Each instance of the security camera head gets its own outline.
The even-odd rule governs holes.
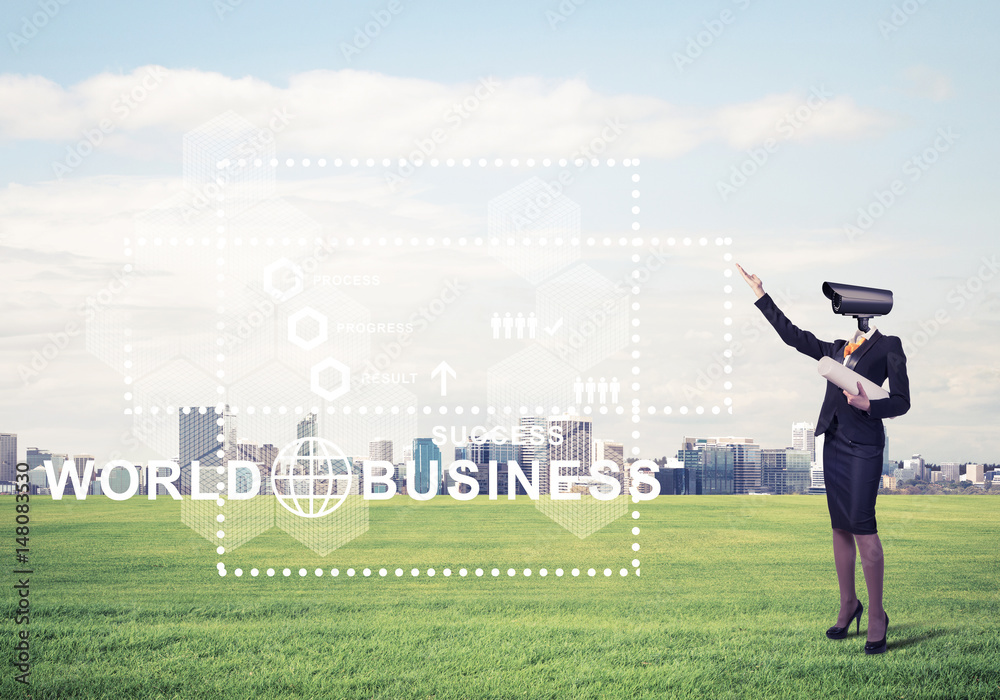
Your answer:
[[[841,315],[850,315],[857,319],[859,329],[863,332],[869,331],[868,318],[887,314],[891,311],[893,304],[893,298],[892,291],[888,290],[829,282],[824,282],[822,288],[824,295],[831,300],[834,313]]]

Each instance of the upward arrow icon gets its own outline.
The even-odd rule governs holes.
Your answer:
[[[443,361],[432,371],[431,376],[432,379],[440,375],[441,377],[441,396],[447,396],[447,378],[450,373],[451,378],[456,378],[456,374],[454,370],[446,361]]]

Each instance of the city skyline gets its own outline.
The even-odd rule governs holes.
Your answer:
[[[570,430],[577,438],[563,446],[548,445],[543,451],[531,442],[522,445],[486,440],[454,446],[454,460],[468,460],[484,468],[491,460],[499,463],[499,492],[507,493],[506,460],[516,460],[530,482],[536,479],[530,459],[539,459],[541,471],[536,485],[541,495],[549,494],[547,464],[553,453],[560,459],[575,458],[582,462],[579,469],[563,475],[577,480],[578,484],[589,483],[589,461],[609,458],[621,467],[638,459],[663,460],[661,472],[682,466],[690,479],[673,483],[674,477],[664,473],[656,475],[664,494],[683,493],[786,493],[822,490],[822,459],[815,459],[816,450],[802,449],[815,444],[811,422],[791,423],[790,444],[782,447],[763,447],[750,437],[684,437],[675,455],[624,457],[621,443],[590,436],[589,419]],[[178,490],[183,495],[191,494],[190,465],[195,458],[208,467],[233,459],[257,462],[267,477],[280,448],[271,443],[255,443],[239,437],[237,419],[224,408],[221,414],[208,407],[189,407],[189,411],[178,414],[180,442],[176,460],[179,467]],[[415,486],[420,494],[430,489],[430,461],[438,462],[438,495],[442,495],[453,482],[448,473],[449,460],[431,437],[414,437],[402,451],[403,461],[392,460],[395,447],[392,440],[373,438],[365,455],[351,460],[374,459],[401,467],[392,478],[399,484],[407,483],[406,464],[412,460],[415,468]],[[909,459],[886,461],[882,472],[895,482],[909,479],[957,482],[964,467],[979,469],[968,480],[983,484],[985,462],[943,462],[933,473],[920,453],[913,453]],[[101,494],[96,479],[103,467],[92,455],[62,454],[27,446],[27,459],[33,484],[42,485],[46,480],[39,470],[45,460],[51,460],[57,475],[72,456],[72,468],[82,479],[87,460],[95,460],[90,492]],[[317,414],[310,413],[296,424],[296,439],[320,437],[316,422]],[[17,434],[0,433],[0,445],[6,453],[16,448]],[[565,426],[581,418],[569,416],[538,417]],[[480,494],[489,491],[486,469],[481,468],[475,478],[480,482]],[[202,492],[211,491],[215,477],[202,471]],[[520,423],[527,428],[535,424],[536,417],[522,418]],[[626,471],[621,471],[622,492],[627,493]],[[270,493],[269,481],[265,478],[261,493]],[[350,491],[359,495],[362,486],[359,480]],[[518,484],[515,492],[524,496],[525,490]],[[140,483],[145,485],[144,475],[140,472]]]

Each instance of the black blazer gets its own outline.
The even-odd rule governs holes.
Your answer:
[[[819,340],[811,333],[794,326],[775,304],[767,293],[754,302],[785,343],[817,361],[825,356],[833,358],[880,386],[889,378],[889,397],[870,401],[870,409],[866,412],[849,405],[841,389],[827,380],[826,392],[814,433],[820,435],[827,432],[836,417],[839,431],[849,440],[863,444],[884,446],[884,435],[882,419],[905,414],[910,408],[909,387],[905,356],[899,337],[882,335],[878,330],[844,361],[843,352],[848,341],[843,339],[828,342]]]

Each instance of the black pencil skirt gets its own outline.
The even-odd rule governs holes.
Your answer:
[[[832,528],[844,530],[857,535],[877,534],[875,504],[882,471],[883,446],[869,445],[853,442],[844,437],[835,423],[825,434],[823,453],[823,469],[827,499]]]

